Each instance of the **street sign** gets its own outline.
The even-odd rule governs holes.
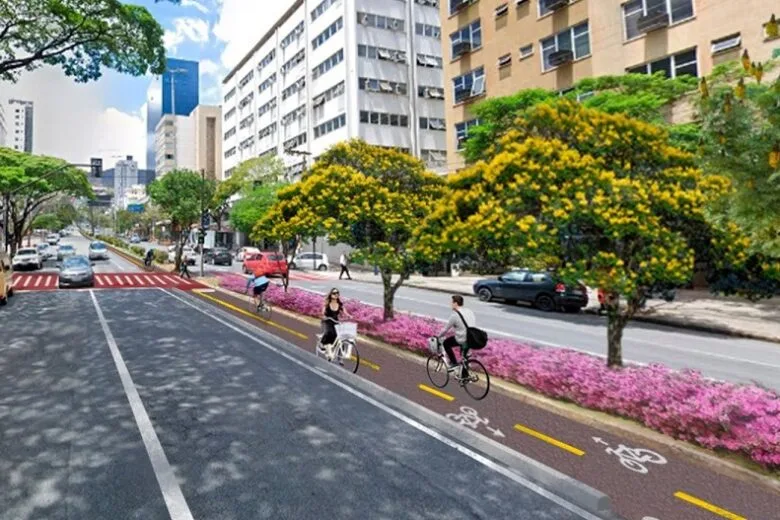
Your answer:
[[[93,176],[99,178],[102,174],[103,163],[102,158],[91,158],[90,160],[91,172]]]
[[[128,204],[127,206],[127,210],[132,213],[143,213],[144,211],[144,204]]]

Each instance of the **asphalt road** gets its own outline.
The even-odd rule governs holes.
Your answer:
[[[537,493],[392,415],[308,369],[250,341],[217,319],[205,318],[169,294],[158,290],[111,291],[111,290],[19,294],[4,310],[3,339],[0,349],[0,519],[203,519],[414,519],[467,518],[582,519],[549,493]]]
[[[96,260],[93,269],[96,273],[117,273],[140,272],[140,269],[130,262],[109,250],[109,260]],[[76,253],[80,255],[88,256],[90,241],[80,235],[70,235],[60,239],[60,245],[72,245],[76,249]],[[56,259],[52,259],[45,262],[44,267],[41,271],[31,271],[34,272],[58,272]],[[31,243],[33,247],[42,240],[33,239]],[[23,247],[27,247],[26,239]]]
[[[626,330],[623,341],[624,357],[626,361],[642,363],[660,363],[676,369],[695,369],[712,378],[738,382],[757,382],[768,387],[780,389],[780,344],[722,336],[632,321]],[[501,303],[484,303],[474,298],[468,298],[466,304],[477,316],[478,326],[494,336],[502,336],[547,347],[559,348],[566,347],[601,356],[606,355],[606,319],[584,314],[545,313],[529,307],[508,305]],[[403,286],[396,295],[395,302],[396,309],[431,317],[446,321],[451,313],[448,294]],[[382,305],[382,285],[344,280],[305,281],[295,280],[294,285],[324,294],[333,287],[338,287],[343,298],[356,299],[369,304]]]

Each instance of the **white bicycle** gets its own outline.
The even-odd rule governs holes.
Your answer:
[[[357,324],[348,322],[341,323],[331,318],[325,318],[335,324],[337,336],[335,342],[331,345],[323,345],[321,341],[323,334],[317,334],[317,342],[315,348],[315,355],[319,357],[321,356],[330,362],[335,362],[354,373],[358,371],[360,360],[358,350],[356,346],[357,330]]]

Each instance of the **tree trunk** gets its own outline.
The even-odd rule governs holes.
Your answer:
[[[392,271],[382,269],[381,274],[383,285],[383,312],[384,310],[383,319],[386,321],[394,318],[394,301],[395,289],[392,283]]]
[[[622,356],[622,339],[623,333],[626,323],[618,312],[609,312],[608,317],[608,326],[607,330],[608,348],[607,363],[608,367],[619,367],[623,365]]]

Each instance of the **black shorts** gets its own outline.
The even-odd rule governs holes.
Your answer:
[[[253,289],[253,294],[255,295],[259,295],[266,291],[268,287],[268,284],[266,284],[259,286],[255,286]]]

